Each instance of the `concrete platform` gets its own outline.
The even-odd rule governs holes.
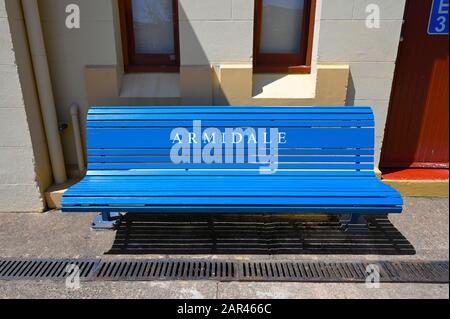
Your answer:
[[[363,284],[299,283],[240,283],[236,282],[228,283],[206,281],[146,282],[105,282],[83,283],[79,290],[67,290],[63,284],[50,282],[0,282],[0,298],[46,298],[50,299],[67,298],[138,299],[142,298],[149,299],[237,299],[241,298],[256,299],[277,299],[281,298],[292,299],[417,299],[449,299],[449,285],[411,284],[384,284],[378,289],[369,289]]]
[[[30,297],[41,298],[117,298],[121,297],[138,298],[287,298],[436,298],[449,298],[448,285],[398,284],[383,284],[379,289],[369,289],[360,284],[267,283],[182,282],[110,283],[104,282],[86,283],[77,291],[67,291],[63,284],[46,282],[0,282],[0,298]],[[44,214],[0,214],[0,256],[5,257],[73,258],[98,257],[105,259],[125,258],[115,255],[104,255],[111,247],[115,238],[115,231],[92,231],[89,226],[95,214],[63,214],[55,210]],[[370,260],[449,260],[449,204],[447,199],[427,198],[405,198],[405,213],[398,215],[391,215],[390,220],[396,227],[414,246],[417,253],[411,256],[362,255],[239,255],[232,256],[214,255],[152,255],[126,256],[126,258],[162,258],[166,257],[183,258],[258,260],[312,260],[335,261]]]

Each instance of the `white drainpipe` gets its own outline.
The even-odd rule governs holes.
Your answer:
[[[77,104],[73,103],[70,107],[70,111],[72,122],[73,132],[77,158],[78,167],[79,171],[83,174],[85,171],[85,164],[82,143],[81,138],[81,134],[79,122],[79,108]]]
[[[62,148],[54,99],[46,52],[37,0],[22,0],[22,4],[26,26],[36,82],[47,140],[54,179],[56,184],[64,183],[67,179],[65,164]]]

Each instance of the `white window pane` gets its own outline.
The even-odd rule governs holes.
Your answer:
[[[299,53],[300,47],[301,34],[304,5],[304,0],[263,0],[261,37],[260,50],[261,53]]]
[[[132,9],[135,40],[135,51],[139,54],[170,54],[174,53],[173,17],[172,2],[171,0],[132,0]]]

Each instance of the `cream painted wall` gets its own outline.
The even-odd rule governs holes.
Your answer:
[[[125,104],[213,104],[217,85],[213,70],[227,64],[251,66],[253,41],[253,0],[179,0],[181,68],[178,77],[161,74],[151,74],[145,77],[145,85],[153,84],[176,83],[176,90],[162,86],[162,91],[154,98],[130,95],[134,90],[120,90],[141,81],[135,77],[122,77],[121,37],[117,11],[117,0],[39,0],[59,120],[70,123],[69,105],[76,101],[85,113],[91,101],[107,104],[120,103]],[[331,64],[350,65],[350,77],[346,104],[372,105],[376,116],[376,143],[378,151],[381,146],[404,7],[404,0],[318,0],[314,44],[314,70],[317,64],[327,65]],[[381,28],[374,30],[365,29],[365,6],[370,3],[379,4],[381,11]],[[79,4],[81,11],[81,29],[68,30],[65,26],[65,6],[70,3]],[[89,72],[93,79],[100,79],[108,74],[116,74],[106,80],[112,86],[101,92],[95,92],[95,85],[90,84],[91,92],[86,91],[86,66],[94,65],[101,68],[91,68]],[[67,164],[76,164],[76,159],[71,127],[63,133],[63,144]],[[285,100],[280,96],[280,105]],[[143,87],[135,92],[142,92]],[[92,70],[97,70],[96,76]]]
[[[205,65],[227,63],[251,63],[252,59],[253,43],[253,15],[254,9],[252,0],[179,0],[179,13],[180,47],[181,65],[190,66]]]
[[[347,105],[367,105],[372,106],[375,115],[376,125],[376,151],[377,163],[379,158],[383,137],[390,96],[405,5],[405,0],[323,0],[318,60],[319,63],[345,63],[350,65],[350,77],[347,98]],[[370,4],[376,4],[380,9],[380,29],[367,29],[365,22],[367,16],[366,7]]]
[[[51,171],[46,143],[37,95],[34,85],[33,71],[30,60],[22,12],[18,0],[0,0],[0,212],[41,212],[45,207],[42,194],[52,181]]]
[[[65,159],[67,165],[76,165],[76,157],[72,128],[70,124],[71,120],[69,108],[72,103],[77,103],[80,107],[80,123],[84,132],[84,118],[89,106],[85,86],[84,70],[87,65],[117,65],[121,59],[120,49],[116,45],[116,29],[114,13],[115,0],[39,0],[39,6],[44,35],[58,116],[59,122],[69,124],[68,128],[62,134],[62,139]],[[80,29],[69,29],[64,25],[67,15],[65,11],[68,4],[77,4],[80,8],[81,25]]]
[[[195,90],[190,85],[193,73],[202,75],[196,79],[211,89],[201,90],[204,104],[212,104],[212,75],[210,64],[219,63],[251,63],[253,40],[253,0],[179,0],[181,68],[180,76],[175,79],[172,75],[162,74],[151,74],[145,77],[145,81],[141,81],[134,76],[122,77],[123,67],[121,48],[121,39],[116,0],[39,0],[39,5],[59,121],[70,124],[69,105],[76,101],[81,107],[81,120],[92,102],[104,104],[178,104],[181,95],[185,104],[199,103],[196,99],[192,100],[188,97]],[[104,80],[112,85],[105,90],[111,95],[105,96],[105,91],[86,90],[86,66],[95,66],[89,69],[98,71],[92,78],[101,79],[104,74],[111,74],[109,70],[104,71],[105,65],[116,69],[117,75]],[[79,5],[81,13],[81,28],[69,30],[65,26],[65,7],[71,3]],[[76,161],[71,125],[62,134],[66,164],[74,165]],[[130,92],[142,92],[149,83],[157,83],[162,91],[153,99],[146,94],[130,96]],[[142,83],[142,87],[137,90],[126,89],[135,83]],[[163,83],[173,83],[177,90],[165,87]],[[104,87],[100,84],[93,86]]]

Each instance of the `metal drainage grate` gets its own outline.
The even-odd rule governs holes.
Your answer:
[[[0,280],[28,280],[41,279],[43,280],[48,279],[57,280],[66,278],[72,272],[70,265],[74,265],[78,266],[80,277],[80,279],[86,279],[93,273],[94,267],[98,262],[98,260],[85,260],[75,259],[77,260],[69,259],[60,260],[48,259],[0,259]]]
[[[132,261],[101,261],[99,269],[95,276],[96,280],[131,280],[135,281],[146,280],[204,280],[208,279],[221,280],[236,280],[238,275],[236,265],[237,264],[232,262],[210,261],[157,261],[136,260]]]
[[[244,281],[291,281],[314,282],[365,282],[370,270],[367,268],[370,264],[378,268],[381,282],[403,282],[438,283],[446,283],[449,281],[448,266],[448,262],[348,262],[336,263],[314,262],[266,262],[262,263],[254,262],[241,263],[240,276],[239,280]],[[369,267],[373,270],[373,266]]]
[[[185,260],[146,260],[142,259],[109,261],[103,260],[85,260],[75,259],[71,260],[27,259],[0,259],[0,280],[64,280],[71,272],[67,265],[78,265],[80,272],[80,279],[87,281],[141,281],[164,280],[206,280],[229,281],[280,281],[303,282],[365,282],[368,274],[367,267],[371,264],[378,268],[381,282],[436,283],[449,283],[449,268],[448,261],[392,262],[382,261],[378,262],[265,262],[216,261],[206,260],[189,261]]]
[[[365,266],[361,263],[332,263],[310,262],[274,262],[258,263],[252,262],[242,264],[241,280],[254,280],[257,278],[263,278],[268,281],[331,281],[364,281],[367,275]]]

